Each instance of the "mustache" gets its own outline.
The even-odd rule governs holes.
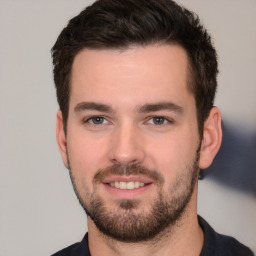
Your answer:
[[[98,184],[103,182],[106,178],[112,175],[124,176],[139,175],[144,176],[149,178],[159,185],[162,185],[164,181],[163,177],[158,171],[149,169],[139,165],[135,164],[133,165],[126,166],[120,165],[114,165],[109,167],[103,168],[98,170],[94,176],[93,181],[94,184]]]

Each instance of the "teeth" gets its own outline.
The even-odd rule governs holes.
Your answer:
[[[126,189],[126,183],[124,182],[120,182],[120,189]]]
[[[114,184],[114,185],[116,188],[120,188],[120,183],[116,181]]]
[[[144,183],[136,181],[134,183],[133,181],[129,182],[119,182],[118,181],[110,183],[110,186],[115,187],[121,189],[127,189],[129,190],[141,187],[145,185]]]
[[[134,181],[134,188],[139,188],[140,186],[140,182],[136,181],[135,183]],[[144,186],[143,182],[141,186]]]

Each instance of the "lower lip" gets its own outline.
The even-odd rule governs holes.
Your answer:
[[[145,186],[133,189],[121,189],[114,187],[113,187],[108,184],[103,184],[107,191],[114,197],[120,199],[135,199],[135,198],[140,196],[143,194],[153,186],[153,184],[151,183],[146,185]]]

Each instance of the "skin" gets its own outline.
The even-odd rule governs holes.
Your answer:
[[[117,50],[93,50],[85,49],[76,55],[72,68],[70,104],[66,135],[63,129],[62,112],[57,112],[57,140],[64,164],[68,168],[68,156],[79,192],[83,197],[83,203],[88,207],[90,195],[97,193],[109,210],[122,212],[118,204],[119,200],[126,198],[139,200],[138,207],[132,211],[139,213],[143,211],[149,212],[158,192],[157,184],[153,183],[145,189],[138,192],[126,191],[115,191],[102,183],[94,191],[93,184],[93,177],[100,168],[116,165],[124,165],[139,164],[147,168],[156,170],[164,177],[163,190],[166,194],[181,171],[186,174],[186,167],[192,164],[200,141],[197,121],[195,100],[192,94],[187,90],[188,72],[188,63],[186,53],[182,47],[171,45],[153,45],[145,47],[135,46],[123,51]],[[197,220],[197,182],[192,196],[179,223],[170,232],[166,229],[166,234],[154,241],[137,244],[131,244],[123,243],[102,235],[96,227],[93,221],[88,216],[89,247],[93,256],[101,255],[103,250],[106,255],[129,255],[133,254],[142,255],[199,255],[203,244],[203,234]],[[203,169],[208,167],[219,149],[222,137],[221,126],[221,116],[218,108],[213,108],[208,118],[205,122],[198,166]],[[145,106],[172,102],[172,108],[161,107],[159,110],[153,109],[145,111]],[[95,105],[86,103],[105,104],[109,109],[95,109]],[[102,122],[96,123],[95,117],[103,117]],[[156,117],[164,117],[158,125]],[[182,183],[176,193],[184,190]],[[107,177],[113,180],[120,180],[120,177]],[[142,179],[146,177],[132,177],[132,180]]]

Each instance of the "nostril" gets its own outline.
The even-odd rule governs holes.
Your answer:
[[[122,158],[122,159],[120,158],[118,159],[114,158],[116,159],[111,159],[111,162],[116,165],[124,165],[128,166],[140,164],[142,162],[137,159],[135,159],[131,160],[127,158]]]
[[[144,161],[145,155],[144,147],[142,141],[142,140],[136,133],[135,135],[136,131],[132,128],[129,128],[129,124],[125,126],[121,126],[125,128],[121,129],[121,128],[117,131],[116,136],[113,136],[111,142],[110,140],[109,154],[108,156],[110,161],[114,164],[129,165],[131,165],[141,163]]]
[[[120,163],[115,159],[111,159],[111,162],[115,165],[119,165]]]

